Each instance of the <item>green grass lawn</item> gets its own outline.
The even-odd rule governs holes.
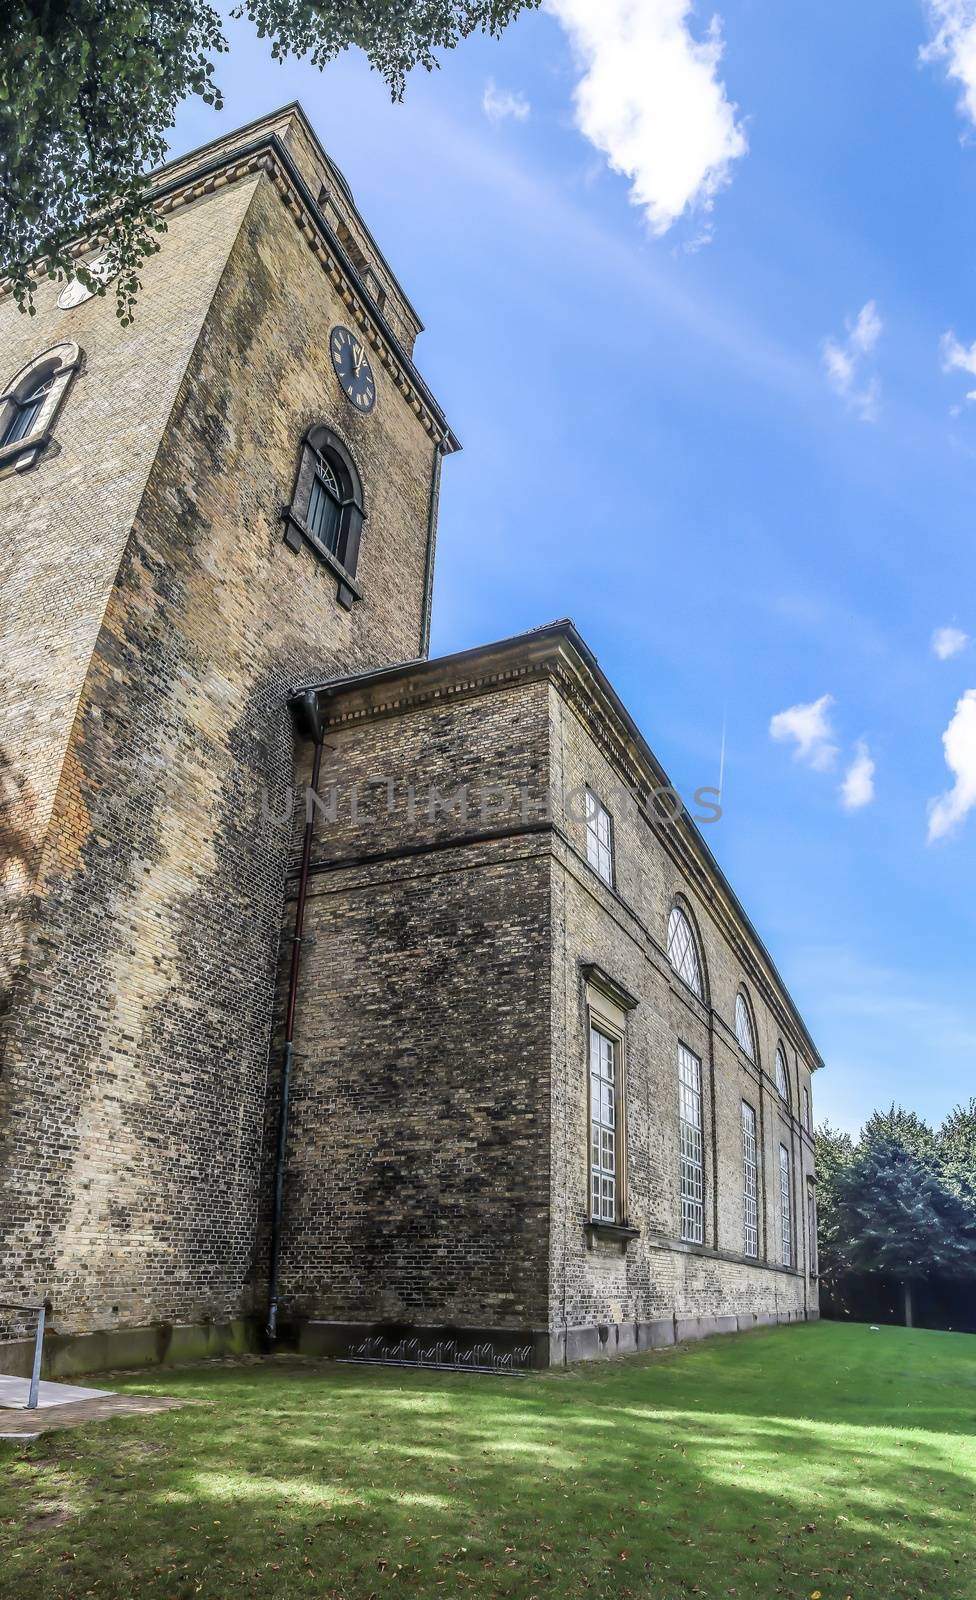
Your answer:
[[[761,1332],[568,1371],[504,1378],[298,1362],[212,1363],[113,1385],[193,1399],[186,1409],[47,1435],[34,1444],[0,1447],[0,1592],[5,1600],[80,1596],[329,1597],[497,1595],[527,1597],[821,1596],[823,1600],[884,1596],[976,1597],[976,1337],[825,1324]]]

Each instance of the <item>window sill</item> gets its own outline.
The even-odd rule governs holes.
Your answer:
[[[337,578],[337,600],[345,609],[350,610],[355,602],[362,598],[362,591],[354,578],[330,550],[317,539],[293,510],[291,506],[286,506],[281,514],[285,523],[284,542],[296,553],[300,550],[303,542],[309,546],[314,554]]]
[[[24,471],[33,465],[50,439],[50,429],[41,428],[16,441],[0,446],[0,471],[13,464],[17,471]]]
[[[588,1246],[591,1250],[596,1241],[602,1241],[618,1243],[625,1248],[629,1242],[640,1235],[640,1229],[625,1222],[617,1223],[588,1219],[584,1225]]]

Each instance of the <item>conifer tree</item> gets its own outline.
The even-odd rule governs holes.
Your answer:
[[[970,1208],[942,1180],[936,1160],[936,1140],[921,1119],[892,1107],[890,1112],[873,1116],[866,1125],[852,1161],[840,1175],[837,1190],[838,1231],[843,1239],[846,1261],[853,1270],[895,1276],[902,1283],[906,1326],[913,1325],[913,1289],[926,1278],[976,1275],[976,1229]]]
[[[939,1166],[944,1182],[970,1209],[976,1217],[976,1099],[971,1098],[967,1104],[957,1106],[945,1120],[938,1132],[937,1147]]]
[[[816,1130],[815,1137],[818,1264],[821,1276],[829,1281],[836,1281],[848,1266],[847,1237],[839,1212],[839,1190],[842,1177],[854,1158],[855,1146],[850,1135],[824,1123]]]

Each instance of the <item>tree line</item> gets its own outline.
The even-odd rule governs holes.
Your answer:
[[[968,1302],[976,1316],[976,1098],[957,1108],[935,1130],[916,1114],[895,1106],[871,1116],[856,1139],[825,1124],[816,1133],[819,1265],[827,1313],[848,1314],[868,1299],[870,1288],[881,1282],[899,1289],[905,1325],[913,1326],[917,1294],[922,1285],[956,1292],[956,1304]]]

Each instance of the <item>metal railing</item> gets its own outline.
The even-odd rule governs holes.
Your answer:
[[[32,1368],[26,1409],[37,1409],[46,1315],[46,1303],[33,1304],[0,1300],[0,1313],[7,1311],[29,1312],[34,1314],[37,1318]],[[0,1342],[0,1359],[2,1359],[3,1342]]]

